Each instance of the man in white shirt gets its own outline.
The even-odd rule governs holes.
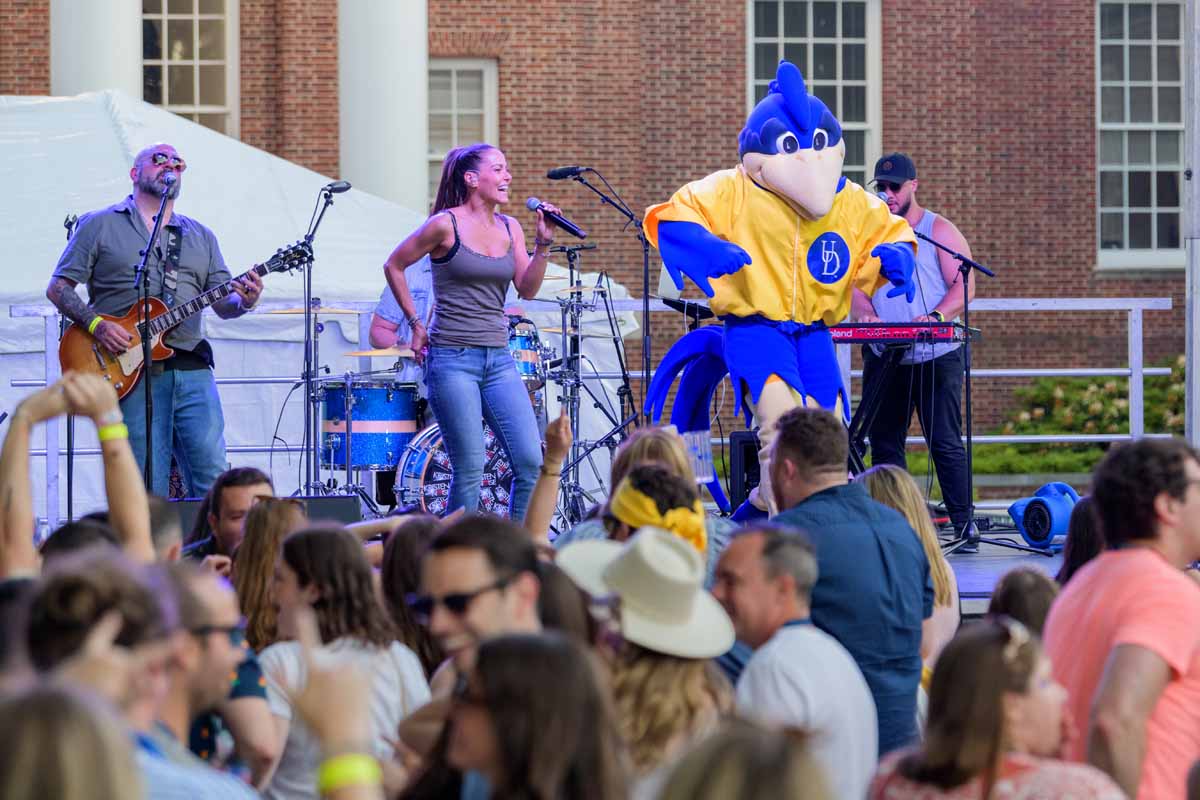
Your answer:
[[[805,732],[836,798],[864,798],[877,762],[878,719],[870,690],[851,654],[835,639],[810,623],[810,594],[819,574],[813,547],[800,531],[764,523],[743,529],[729,544],[718,563],[712,592],[732,618],[738,639],[756,649],[736,685],[737,708],[746,715]]]

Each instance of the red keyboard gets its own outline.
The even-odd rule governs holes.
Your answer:
[[[887,344],[938,343],[961,342],[966,339],[967,329],[959,322],[925,322],[891,323],[843,323],[829,328],[834,344]],[[972,340],[978,339],[978,330],[971,329]]]

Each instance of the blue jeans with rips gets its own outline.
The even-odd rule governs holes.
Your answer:
[[[152,492],[163,497],[168,496],[171,459],[172,453],[177,458],[187,497],[203,497],[219,475],[227,469],[223,414],[212,371],[208,369],[167,370],[152,376],[153,426]],[[145,388],[146,380],[144,375],[135,387],[120,403],[129,432],[131,447],[138,464],[144,471],[146,447]]]
[[[428,353],[426,379],[429,404],[438,422],[452,467],[449,511],[462,507],[473,513],[478,507],[485,458],[483,420],[489,424],[506,450],[513,470],[513,484],[510,502],[510,516],[518,522],[523,519],[542,461],[541,443],[534,412],[527,392],[507,347],[461,347],[431,346]]]

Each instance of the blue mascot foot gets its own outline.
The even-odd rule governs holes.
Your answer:
[[[740,525],[760,521],[765,521],[769,516],[767,512],[755,506],[747,498],[734,512],[729,519]]]

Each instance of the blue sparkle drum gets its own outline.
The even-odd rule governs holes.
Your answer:
[[[347,444],[349,444],[349,465],[351,469],[392,470],[416,432],[418,392],[416,383],[397,383],[385,377],[373,378],[357,377],[347,381],[328,381],[323,384],[321,467],[325,469],[339,470],[347,468]]]
[[[450,511],[448,507],[452,469],[439,426],[435,424],[423,430],[412,439],[396,467],[396,478],[393,490],[400,505],[418,505],[424,512],[437,516],[443,516]],[[511,463],[503,445],[485,421],[484,426],[485,458],[478,511],[508,518],[513,476]]]
[[[545,384],[546,370],[543,359],[544,349],[540,339],[536,325],[531,321],[517,317],[510,317],[508,349],[514,360],[518,372],[528,391],[539,389]]]

